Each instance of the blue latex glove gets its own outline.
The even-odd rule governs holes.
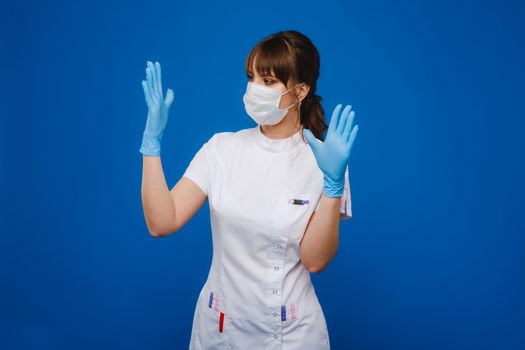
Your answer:
[[[323,193],[329,198],[340,197],[343,195],[345,182],[345,172],[353,144],[359,128],[358,125],[352,126],[355,113],[351,111],[352,105],[347,105],[340,116],[340,111],[343,104],[338,104],[333,111],[328,130],[324,142],[317,139],[310,130],[305,128],[303,133],[313,152],[317,163],[324,175],[324,180]]]
[[[165,127],[167,123],[169,110],[174,99],[173,90],[168,89],[164,100],[161,79],[161,67],[159,62],[155,62],[155,66],[151,61],[148,61],[146,71],[147,81],[142,80],[142,85],[144,92],[146,102],[148,106],[148,111],[146,125],[143,135],[141,147],[139,151],[144,155],[153,156],[160,156],[161,142]]]

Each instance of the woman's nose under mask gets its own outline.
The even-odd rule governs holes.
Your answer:
[[[280,89],[268,87],[248,81],[246,91],[243,97],[243,100],[247,114],[259,125],[274,125],[280,122],[285,116],[290,108],[296,104],[300,106],[301,102],[296,102],[282,111],[279,107],[281,96],[303,83],[298,84],[292,88],[282,93]]]

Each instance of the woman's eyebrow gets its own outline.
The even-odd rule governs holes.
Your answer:
[[[261,77],[270,77],[275,78],[275,76],[270,74],[260,74]],[[253,77],[253,74],[250,70],[248,73],[247,71],[247,75],[252,75]]]

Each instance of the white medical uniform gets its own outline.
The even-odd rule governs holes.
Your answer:
[[[189,348],[193,350],[208,349],[250,349],[313,350],[330,349],[329,335],[325,318],[307,270],[300,261],[300,243],[312,213],[318,209],[323,187],[323,174],[316,162],[313,152],[300,131],[285,139],[271,139],[262,133],[259,125],[238,131],[215,133],[197,152],[183,175],[197,184],[208,197],[212,230],[213,256],[207,279],[199,294],[194,314]],[[345,171],[345,186],[340,208],[340,216],[343,220],[351,217],[350,187],[347,167]]]

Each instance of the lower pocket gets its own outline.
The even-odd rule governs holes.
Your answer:
[[[283,325],[283,334],[282,332],[283,341],[289,349],[305,349],[328,350],[330,349],[328,334],[324,315],[321,309],[320,309],[303,314],[291,322],[284,322]]]
[[[224,331],[228,344],[232,350],[260,349],[269,347],[272,342],[277,342],[273,333],[267,323],[261,320],[254,320],[225,316],[224,323]],[[278,338],[282,337],[279,333]]]
[[[196,323],[195,327],[196,333],[192,338],[196,338],[192,341],[197,345],[194,349],[229,349],[224,328],[224,322],[227,317],[222,310],[210,307],[207,301],[207,299],[204,294],[199,300],[197,308],[198,310],[198,314],[196,318]],[[221,320],[221,314],[222,316],[222,323]]]

